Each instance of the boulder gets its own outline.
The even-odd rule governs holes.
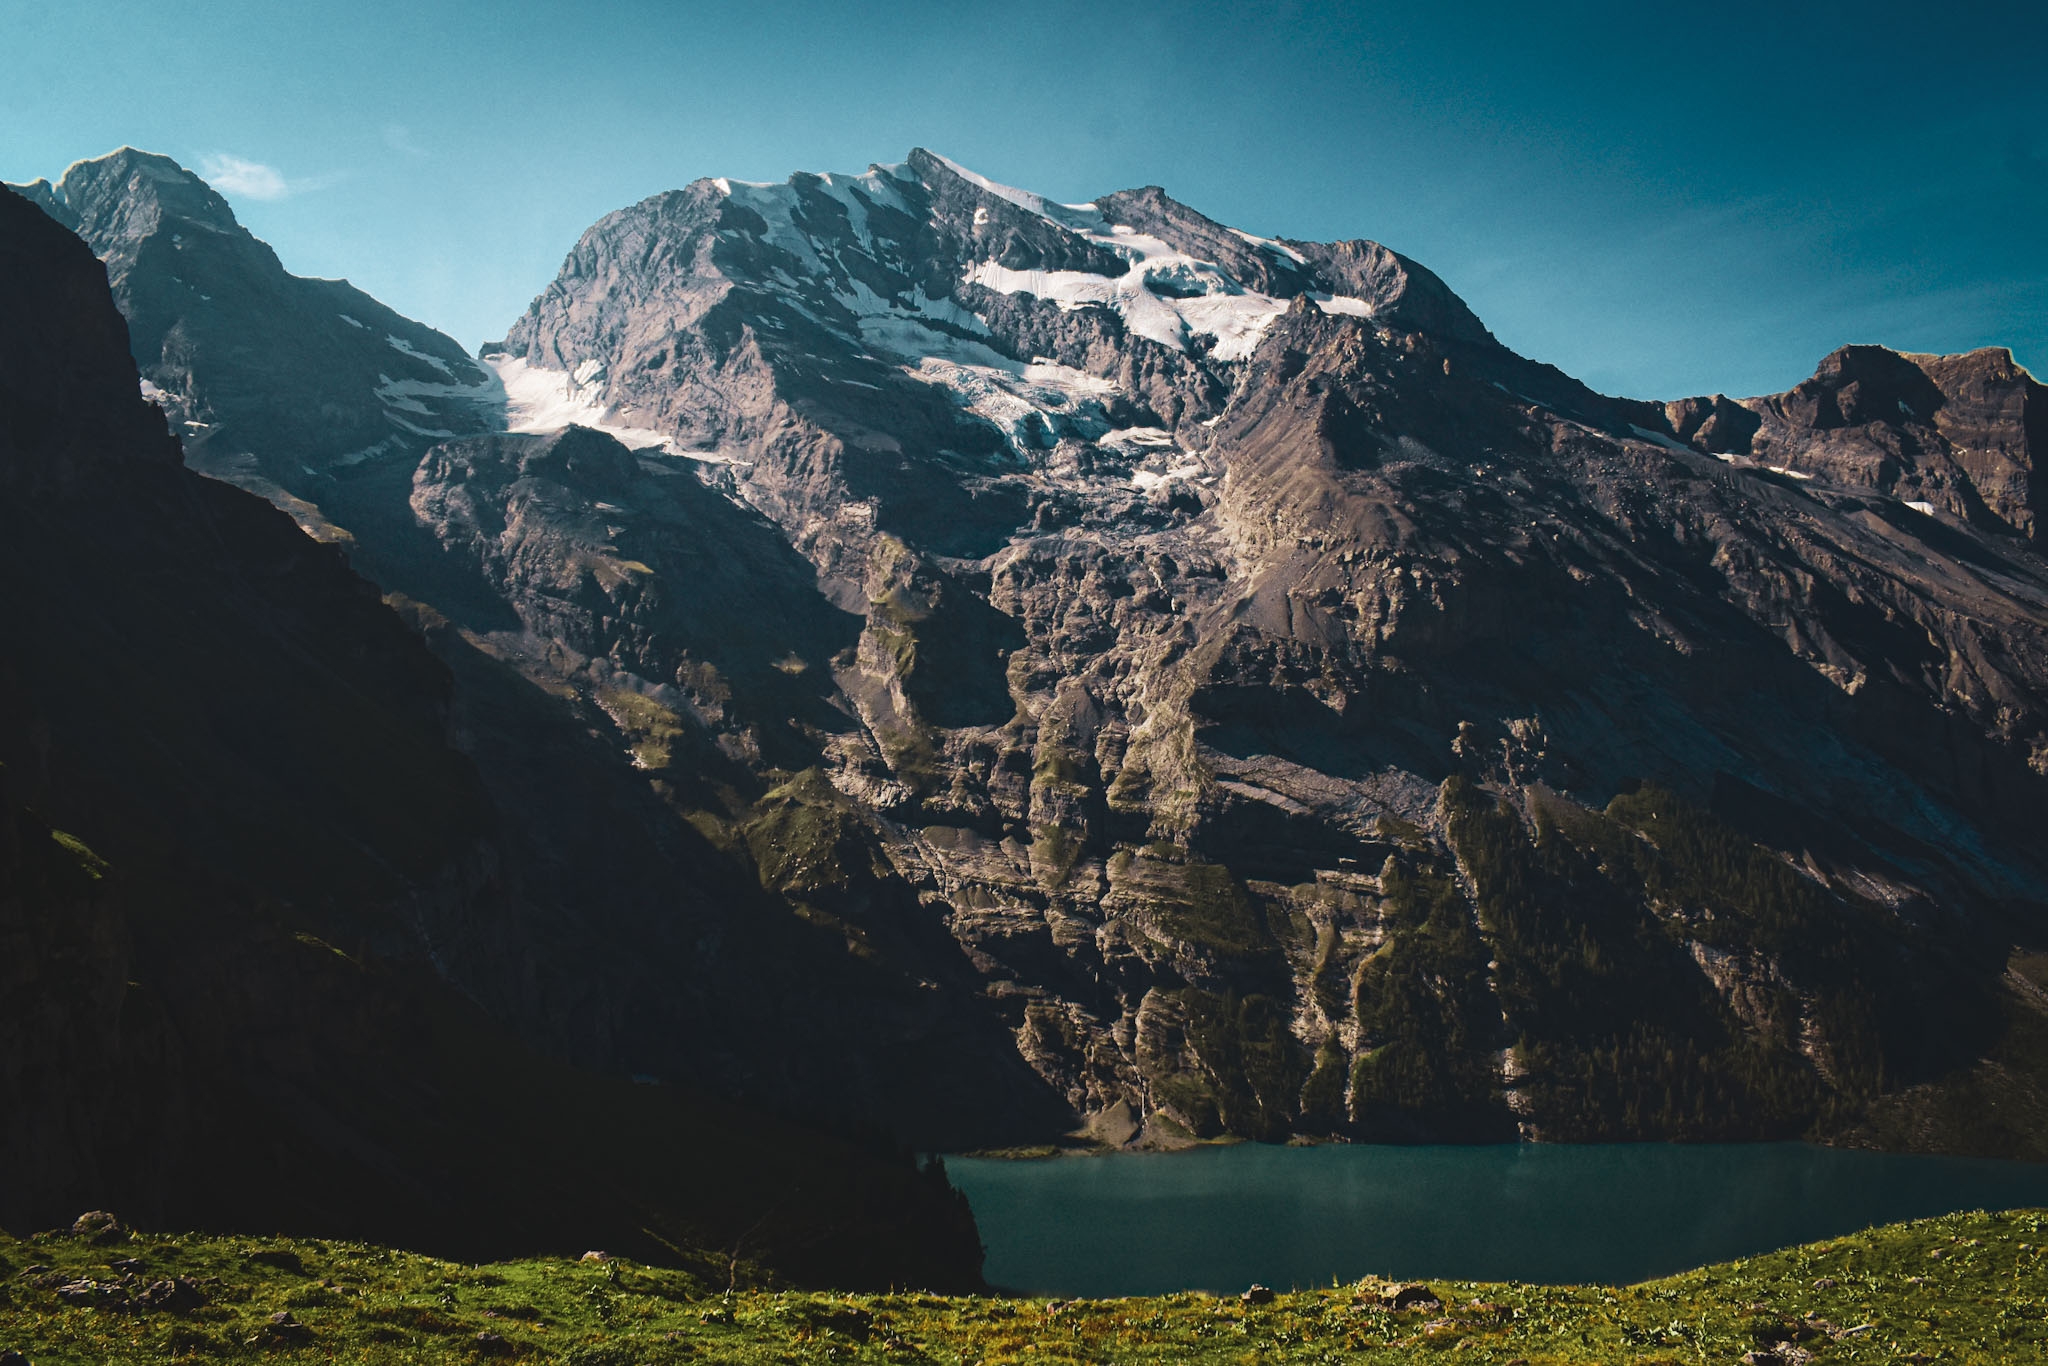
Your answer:
[[[1397,1310],[1405,1310],[1428,1306],[1440,1306],[1442,1300],[1431,1288],[1423,1284],[1394,1284],[1383,1288],[1380,1295],[1382,1306]]]

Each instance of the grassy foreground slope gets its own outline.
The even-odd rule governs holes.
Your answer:
[[[798,1293],[759,1283],[754,1269],[709,1258],[686,1270],[655,1269],[622,1260],[533,1260],[472,1267],[359,1244],[166,1236],[111,1229],[0,1239],[0,1352],[18,1351],[36,1366],[190,1360],[465,1362],[493,1357],[586,1366],[681,1362],[786,1363],[1316,1363],[1347,1360],[1578,1363],[2016,1362],[2044,1360],[2048,1343],[2048,1210],[1961,1214],[1893,1226],[1623,1288],[1438,1282],[1406,1287],[1374,1280],[1276,1296],[1264,1303],[1200,1294],[1099,1301]]]

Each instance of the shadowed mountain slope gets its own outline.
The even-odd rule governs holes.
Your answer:
[[[521,892],[504,871],[503,827],[473,764],[447,743],[452,679],[370,585],[262,500],[185,469],[159,410],[144,399],[102,266],[78,240],[14,194],[0,191],[0,567],[13,587],[0,611],[0,1102],[0,1223],[27,1231],[106,1205],[147,1224],[385,1238],[469,1258],[612,1245],[657,1259],[722,1248],[807,1280],[976,1286],[980,1254],[969,1215],[938,1174],[684,1091],[577,1072],[529,1052],[447,978],[442,950],[515,917]]]

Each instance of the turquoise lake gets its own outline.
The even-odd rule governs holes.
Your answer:
[[[1021,1291],[1094,1298],[1200,1289],[1235,1292],[1256,1281],[1278,1288],[1323,1286],[1373,1273],[1397,1277],[1625,1283],[1886,1223],[1966,1209],[2048,1206],[2048,1165],[1893,1155],[1792,1144],[1731,1145],[1281,1146],[1245,1144],[1170,1154],[1120,1154],[1019,1161],[949,1158],[946,1170],[972,1203],[988,1253],[985,1274],[991,1285]]]

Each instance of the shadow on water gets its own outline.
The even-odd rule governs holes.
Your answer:
[[[949,1158],[946,1170],[972,1202],[988,1251],[989,1283],[1023,1291],[1095,1298],[1200,1289],[1232,1292],[1252,1283],[1310,1288],[1374,1273],[1403,1277],[1566,1283],[1628,1283],[1890,1222],[1968,1209],[2048,1206],[2048,1166],[1832,1149],[1800,1144],[1710,1145],[1519,1145],[1460,1147],[1331,1146],[1298,1148],[1248,1144],[1169,1155],[1127,1154],[1025,1161]]]

